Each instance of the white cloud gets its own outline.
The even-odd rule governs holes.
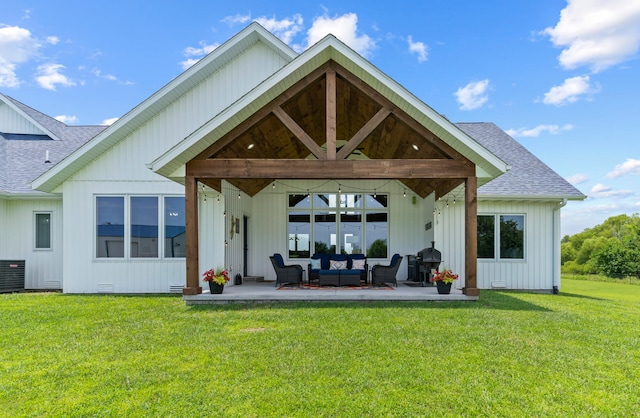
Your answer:
[[[117,117],[113,118],[112,118],[104,120],[100,125],[105,125],[109,126],[116,122],[119,118]]]
[[[560,64],[566,69],[573,69],[583,65],[590,67],[592,71],[598,72],[633,57],[637,52],[640,46],[640,2],[636,0],[568,0],[567,6],[561,11],[560,18],[555,27],[548,27],[542,33],[549,36],[554,45],[564,48],[559,57]]]
[[[242,24],[246,23],[251,20],[251,14],[245,15],[236,14],[235,16],[228,16],[222,19],[221,21],[230,25],[238,24]]]
[[[203,41],[199,42],[200,47],[188,47],[184,49],[183,54],[187,59],[179,63],[184,71],[189,68],[199,61],[202,58],[217,48],[220,44],[218,43],[208,44]]]
[[[68,125],[69,124],[77,124],[79,121],[77,117],[75,116],[64,115],[60,115],[53,118],[57,120]]]
[[[541,134],[545,132],[555,135],[560,133],[564,131],[568,131],[573,129],[573,125],[567,124],[561,126],[554,124],[550,125],[539,125],[535,127],[530,129],[528,128],[510,129],[506,131],[510,136],[515,137],[537,137]]]
[[[610,198],[612,197],[623,198],[634,195],[634,192],[631,190],[614,190],[609,186],[601,184],[596,184],[591,190],[590,197],[597,198]]]
[[[38,75],[36,78],[37,83],[43,88],[54,91],[56,91],[56,86],[59,85],[65,87],[75,86],[75,83],[60,72],[66,67],[60,64],[49,63],[51,64],[44,64],[37,67]]]
[[[53,45],[57,45],[59,42],[59,38],[56,36],[50,36],[46,38],[46,42],[49,44]]]
[[[366,34],[358,34],[358,26],[357,28],[358,16],[354,13],[348,13],[343,15],[332,18],[326,15],[321,16],[314,18],[312,26],[307,32],[307,48],[318,42],[328,34],[332,34],[357,52],[366,57],[370,57],[371,53],[376,47],[375,41]]]
[[[458,89],[454,94],[461,110],[471,110],[479,108],[488,101],[487,91],[489,90],[489,79],[483,79],[485,80],[470,82],[465,86]]]
[[[38,40],[31,36],[31,32],[27,29],[15,26],[5,26],[0,28],[0,87],[16,87],[21,83],[16,73],[17,66],[27,61],[36,55],[38,50],[41,46]]]
[[[633,174],[640,175],[640,160],[630,158],[623,163],[616,166],[613,171],[607,174],[607,178],[615,178],[627,175]]]
[[[566,178],[567,181],[571,184],[575,186],[576,185],[584,183],[589,180],[589,178],[587,174],[581,173]]]
[[[298,33],[303,29],[303,17],[299,14],[295,14],[294,16],[280,20],[275,19],[275,17],[271,18],[261,17],[255,19],[259,24],[282,40],[286,45],[291,45],[294,37]]]
[[[95,69],[91,72],[97,77],[106,79],[112,81],[117,81],[117,78],[114,76],[110,74],[102,74],[101,70],[97,69]]]
[[[598,86],[592,86],[590,83],[590,77],[585,75],[586,76],[578,76],[566,79],[562,85],[552,87],[544,96],[543,103],[560,106],[576,102],[580,96],[585,95],[598,93],[600,89]]]
[[[427,60],[428,55],[427,50],[427,45],[422,42],[413,42],[412,36],[408,36],[408,40],[409,50],[412,53],[416,53],[418,56],[418,61],[423,62]]]

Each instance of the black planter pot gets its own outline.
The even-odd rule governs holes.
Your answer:
[[[450,294],[452,283],[445,283],[441,281],[436,281],[436,283],[438,294]]]
[[[213,294],[219,294],[223,293],[224,288],[224,284],[219,284],[210,281],[209,284],[210,293]]]

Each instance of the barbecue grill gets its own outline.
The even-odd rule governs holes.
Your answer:
[[[432,241],[432,246],[425,248],[418,252],[416,256],[407,256],[408,260],[408,280],[412,281],[419,282],[424,286],[431,281],[432,272],[433,270],[437,271],[442,261],[441,252],[435,249],[435,241]]]

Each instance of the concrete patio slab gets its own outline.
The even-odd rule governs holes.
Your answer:
[[[357,302],[372,301],[477,301],[480,297],[463,295],[461,290],[452,288],[450,294],[446,295],[438,294],[435,286],[408,286],[401,280],[396,287],[384,289],[369,288],[355,289],[332,287],[328,287],[320,289],[276,289],[274,282],[248,282],[242,285],[226,285],[222,294],[210,294],[207,288],[203,288],[203,293],[198,295],[183,295],[186,305],[205,304],[255,302],[323,301],[330,302],[341,301]]]

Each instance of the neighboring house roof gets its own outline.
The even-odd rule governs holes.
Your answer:
[[[496,178],[478,189],[478,195],[483,198],[554,199],[582,200],[587,197],[540,160],[518,142],[493,123],[480,122],[482,123],[456,123],[458,127],[511,166],[508,172]]]
[[[42,192],[34,191],[31,187],[31,182],[51,168],[93,137],[106,128],[105,126],[69,126],[26,105],[10,97],[0,94],[0,100],[15,109],[23,116],[46,134],[17,134],[10,132],[3,132],[0,126],[0,195],[42,195]],[[45,162],[48,153],[50,163]]]

